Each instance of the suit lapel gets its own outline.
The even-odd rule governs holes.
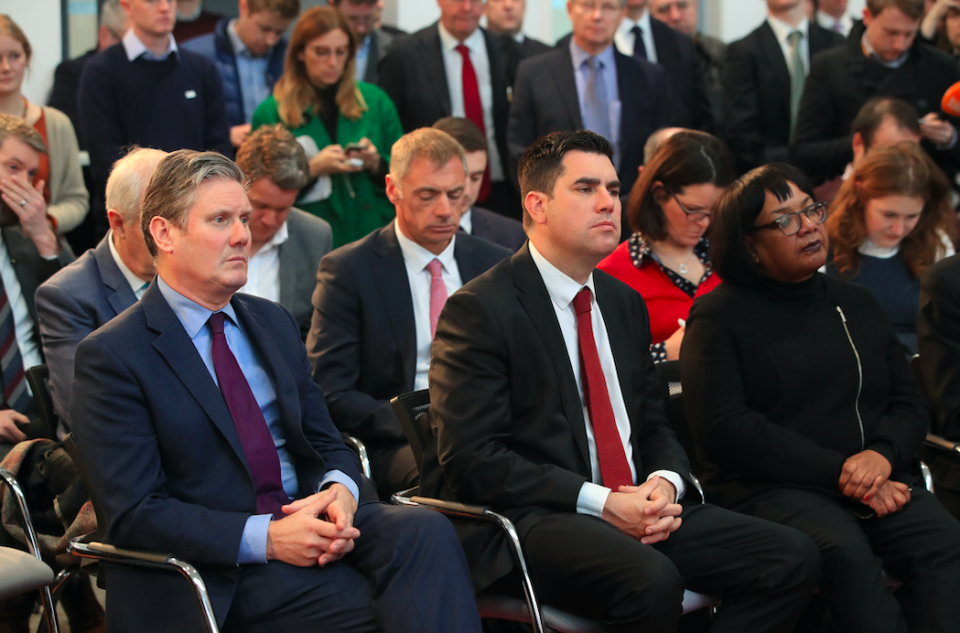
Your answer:
[[[572,124],[571,129],[579,129],[583,126],[573,66],[573,61],[568,46],[561,46],[560,63],[553,65],[551,71],[557,86],[560,99],[566,108]]]
[[[782,49],[769,23],[765,22],[760,26],[759,35],[760,61],[766,65],[772,67],[772,73],[776,80],[775,90],[782,100],[784,106],[789,113],[790,103],[790,78],[789,69],[784,58]]]
[[[564,338],[559,326],[554,308],[542,278],[530,254],[528,241],[511,259],[519,300],[541,338],[557,376],[562,406],[566,418],[570,423],[572,432],[585,464],[589,467],[590,462],[583,409]]]
[[[628,413],[632,419],[633,408],[629,406],[629,399],[638,385],[631,380],[632,374],[631,367],[637,364],[636,353],[636,345],[631,345],[629,340],[625,340],[624,333],[631,332],[635,327],[623,319],[623,315],[611,301],[613,290],[608,276],[595,272],[594,281],[597,292],[596,299],[602,313],[605,327],[612,351],[617,372],[619,384],[628,409]],[[642,420],[631,420],[631,428],[638,428]]]
[[[445,116],[450,116],[452,111],[444,62],[442,44],[439,33],[439,21],[426,33],[420,44],[419,63],[423,68],[426,75],[429,79],[435,93],[435,97],[441,105]]]
[[[108,302],[115,312],[119,314],[137,302],[136,296],[114,259],[108,241],[112,237],[109,232],[96,248],[94,252],[94,257],[99,269],[100,275],[104,285],[113,291],[107,297]]]
[[[657,63],[665,68],[669,76],[676,77],[677,65],[679,58],[679,52],[676,41],[669,26],[664,25],[655,19],[651,18],[651,29],[657,56]]]
[[[367,65],[364,74],[363,80],[369,83],[375,83],[374,80],[380,57],[379,29],[373,29],[369,35],[369,47],[367,59]]]
[[[179,320],[164,298],[155,280],[144,295],[142,304],[148,327],[157,334],[152,346],[162,357],[228,442],[240,460],[249,468],[235,425],[220,391]]]
[[[393,222],[379,231],[373,250],[375,256],[371,262],[382,302],[384,319],[388,322],[400,350],[404,374],[404,380],[409,389],[413,389],[416,366],[416,328],[413,313],[413,302],[405,264]]]

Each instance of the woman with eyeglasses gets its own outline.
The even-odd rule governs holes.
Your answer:
[[[708,133],[684,131],[675,134],[663,143],[642,171],[630,194],[626,214],[634,234],[597,266],[637,290],[643,297],[649,311],[652,340],[651,352],[655,361],[677,360],[684,333],[684,322],[695,298],[711,291],[721,282],[714,274],[709,259],[707,233],[711,223],[713,206],[725,187],[734,179],[732,161],[722,143]]]
[[[957,218],[950,205],[950,188],[946,178],[921,147],[915,143],[904,142],[871,150],[844,183],[831,207],[826,225],[832,255],[827,268],[828,274],[868,287],[881,304],[899,339],[908,353],[917,354],[916,320],[919,307],[920,274],[936,262],[954,252],[951,239]]]
[[[391,148],[403,133],[398,114],[390,98],[377,86],[355,80],[355,60],[358,42],[346,18],[338,10],[328,7],[312,7],[299,17],[292,31],[282,77],[277,81],[272,95],[259,105],[252,118],[252,129],[280,123],[294,134],[307,153],[312,181],[297,197],[297,207],[330,222],[335,247],[354,241],[391,221],[396,211],[385,195],[385,177],[388,172]]]
[[[717,290],[697,300],[690,313],[680,362],[684,405],[703,468],[701,473],[707,499],[712,503],[795,528],[811,537],[821,551],[822,571],[818,595],[827,631],[848,633],[953,632],[960,615],[960,525],[922,485],[916,456],[929,424],[926,406],[898,341],[875,297],[866,288],[817,272],[826,262],[829,245],[824,206],[814,200],[811,186],[802,173],[787,164],[772,164],[753,170],[731,185],[718,201],[712,236],[713,265],[724,282]],[[888,590],[886,572],[904,583],[895,594]]]

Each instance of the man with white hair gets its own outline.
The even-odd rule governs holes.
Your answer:
[[[143,193],[156,167],[167,153],[159,150],[138,148],[133,150],[114,165],[106,186],[107,214],[111,229],[95,249],[88,250],[76,261],[48,279],[36,292],[36,301],[42,347],[50,372],[50,386],[55,411],[60,419],[63,433],[70,431],[70,399],[76,348],[85,337],[132,305],[141,297],[155,274],[154,261],[146,247],[140,225],[140,204]]]

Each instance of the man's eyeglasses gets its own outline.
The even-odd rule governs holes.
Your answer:
[[[671,192],[671,195],[681,210],[689,221],[699,223],[705,219],[712,220],[714,214],[712,212],[692,211],[688,210],[682,202],[677,198],[675,194]]]
[[[816,202],[798,211],[790,212],[782,215],[774,221],[767,224],[752,227],[749,231],[751,232],[774,227],[779,228],[784,235],[789,236],[795,235],[802,227],[802,218],[805,217],[811,221],[814,225],[820,225],[825,221],[827,213],[827,208],[825,204],[821,202]]]

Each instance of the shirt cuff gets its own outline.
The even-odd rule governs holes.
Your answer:
[[[267,545],[267,537],[269,525],[273,515],[266,514],[264,515],[253,515],[247,518],[243,531],[237,561],[238,565],[247,564],[264,564],[268,561],[266,555]]]
[[[579,493],[576,506],[577,513],[602,518],[603,509],[607,499],[611,491],[609,488],[588,482],[584,482]]]
[[[659,470],[653,472],[648,475],[647,480],[648,481],[654,476],[659,476],[673,484],[677,492],[677,496],[674,502],[679,502],[684,497],[686,490],[686,486],[682,477],[673,471],[663,470]]]
[[[340,470],[333,470],[327,472],[317,487],[317,491],[319,491],[329,484],[334,483],[339,483],[347,487],[353,496],[355,501],[359,502],[359,488],[354,480]]]

